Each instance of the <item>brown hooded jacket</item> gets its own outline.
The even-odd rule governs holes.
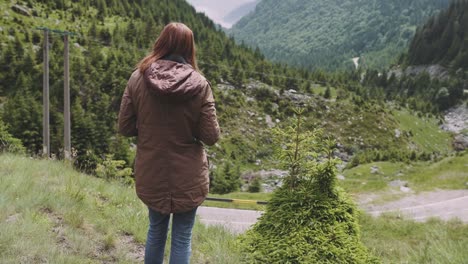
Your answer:
[[[207,196],[209,187],[209,174],[207,157],[202,142],[207,145],[214,145],[219,138],[220,130],[217,120],[214,99],[209,82],[189,65],[167,60],[157,60],[143,75],[137,69],[132,75],[129,80],[122,99],[119,115],[119,132],[125,136],[137,136],[137,152],[135,162],[135,168],[136,191],[139,198],[152,209],[164,214],[186,212],[200,205]]]

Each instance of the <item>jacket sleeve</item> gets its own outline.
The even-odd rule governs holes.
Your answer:
[[[123,95],[120,107],[119,115],[118,120],[118,125],[119,133],[125,136],[130,137],[138,135],[137,124],[137,117],[132,99],[130,92],[128,84]]]
[[[220,134],[220,129],[217,118],[214,99],[211,87],[208,83],[203,93],[202,102],[200,116],[198,127],[198,133],[199,131],[198,139],[207,145],[211,146],[215,144],[219,140]]]

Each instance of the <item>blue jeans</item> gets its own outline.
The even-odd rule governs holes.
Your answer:
[[[192,230],[195,220],[195,218],[197,207],[191,211],[184,213],[178,213],[172,214],[171,252],[170,255],[170,264],[190,264],[191,246]],[[145,264],[162,264],[164,259],[164,254],[169,224],[170,215],[163,215],[149,208],[149,221],[150,221],[145,251]]]

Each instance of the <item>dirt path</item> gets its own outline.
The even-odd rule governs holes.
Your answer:
[[[424,221],[431,217],[435,217],[447,220],[454,218],[458,218],[468,224],[468,190],[457,190],[449,191],[441,190],[438,191],[422,193],[408,196],[396,201],[390,202],[380,205],[373,205],[368,202],[361,202],[360,207],[372,215],[377,216],[383,213],[390,212],[395,212],[418,221]],[[249,210],[224,209],[220,208],[200,207],[197,212],[202,223],[209,225],[220,225],[225,227],[235,233],[244,233],[250,226],[254,224],[262,212]]]

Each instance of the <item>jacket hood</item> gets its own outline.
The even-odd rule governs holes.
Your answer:
[[[144,73],[144,80],[151,92],[159,96],[165,96],[177,99],[188,99],[198,94],[203,88],[204,78],[188,64],[184,64],[168,60],[158,60],[151,65]]]

